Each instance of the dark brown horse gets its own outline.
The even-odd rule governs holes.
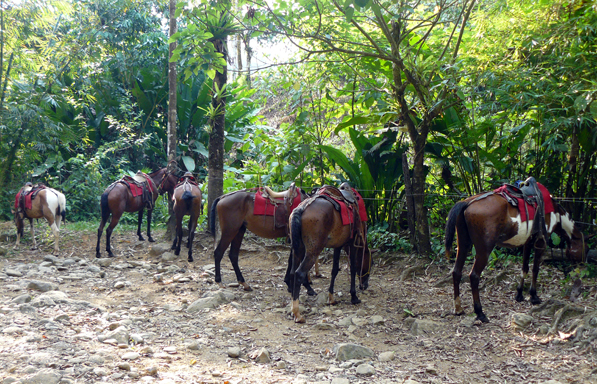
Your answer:
[[[332,273],[329,289],[329,304],[335,304],[334,294],[334,283],[340,269],[339,262],[341,250],[345,250],[349,257],[351,281],[350,291],[352,304],[361,303],[356,293],[356,276],[358,275],[360,283],[359,288],[364,291],[368,286],[372,258],[366,239],[366,225],[364,221],[359,224],[344,225],[341,214],[329,199],[321,197],[319,193],[302,202],[292,213],[290,219],[290,225],[292,249],[292,260],[289,265],[285,280],[293,297],[292,310],[296,323],[305,323],[305,318],[300,314],[298,301],[301,283],[308,288],[308,272],[314,266],[319,255],[325,247],[334,249]],[[357,213],[354,218],[354,222],[361,221]],[[359,235],[359,228],[363,228]]]
[[[188,261],[193,263],[192,250],[193,240],[198,219],[202,212],[202,194],[200,189],[191,173],[187,172],[181,179],[181,180],[174,190],[173,196],[174,206],[173,208],[176,220],[176,231],[172,247],[176,255],[180,254],[181,245],[183,233],[182,228],[183,217],[186,215],[190,216],[188,224],[188,241],[187,246],[188,250]]]
[[[250,286],[246,283],[238,264],[239,251],[246,229],[260,237],[272,239],[288,237],[287,226],[276,226],[275,216],[255,215],[254,210],[255,192],[241,190],[217,197],[212,204],[210,215],[210,230],[215,238],[214,260],[215,264],[215,282],[221,285],[221,271],[220,264],[226,250],[230,245],[229,258],[235,272],[237,280],[247,292],[251,290]],[[306,199],[308,196],[301,188],[297,188],[302,200]],[[216,227],[216,217],[220,225],[219,239]]]
[[[44,187],[30,201],[31,207],[26,206],[20,207],[18,201],[15,203],[16,207],[12,212],[14,215],[14,221],[17,228],[17,238],[15,247],[19,247],[20,239],[23,235],[24,229],[24,219],[28,219],[30,224],[31,236],[33,240],[34,248],[37,248],[34,230],[33,219],[45,218],[52,230],[54,235],[54,252],[56,255],[59,251],[59,233],[61,221],[65,219],[65,212],[66,202],[64,194],[52,188],[48,188]],[[31,191],[32,187],[29,183],[29,185],[20,190],[26,194]]]
[[[111,235],[124,212],[139,212],[138,217],[138,229],[137,233],[139,240],[143,241],[144,239],[141,234],[141,225],[143,216],[143,212],[146,205],[142,196],[134,196],[128,186],[122,182],[118,181],[109,186],[101,196],[101,214],[102,218],[98,231],[98,239],[96,249],[96,257],[101,258],[100,247],[100,240],[105,225],[111,214],[112,216],[109,226],[106,230],[106,249],[109,257],[114,257],[111,249],[110,242]],[[152,208],[158,196],[167,192],[171,195],[177,182],[177,177],[170,173],[167,168],[163,168],[148,175],[149,177],[148,182],[152,183],[153,191],[150,196]],[[147,235],[150,242],[154,241],[150,233],[152,209],[148,209],[147,218]]]
[[[478,319],[485,323],[489,321],[482,309],[479,294],[479,284],[480,276],[488,262],[488,258],[495,246],[514,248],[523,246],[523,258],[522,275],[515,299],[519,302],[524,300],[522,292],[525,278],[529,269],[529,259],[532,248],[535,249],[532,280],[530,291],[530,302],[538,305],[541,301],[537,294],[537,278],[542,256],[546,245],[540,233],[532,234],[533,220],[523,222],[519,210],[500,195],[488,193],[486,197],[480,198],[484,194],[473,196],[455,204],[449,213],[446,227],[445,244],[448,259],[450,258],[453,239],[456,231],[458,248],[455,265],[452,270],[454,290],[454,310],[457,315],[463,314],[460,297],[460,284],[463,266],[469,251],[474,246],[476,250],[475,260],[469,276],[471,285],[475,312]],[[545,228],[548,235],[555,231],[567,244],[567,256],[573,260],[582,260],[587,256],[588,248],[584,236],[564,209],[552,199],[554,212],[545,214]]]

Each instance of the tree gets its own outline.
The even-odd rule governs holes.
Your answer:
[[[391,90],[392,99],[390,108],[409,135],[413,161],[413,195],[416,214],[416,224],[417,250],[424,254],[431,254],[429,231],[425,199],[426,176],[425,169],[425,149],[430,130],[447,108],[462,101],[456,92],[460,73],[457,62],[461,40],[475,1],[467,0],[453,2],[437,1],[425,3],[401,1],[397,4],[389,1],[369,0],[348,1],[342,4],[334,0],[328,3],[316,0],[303,0],[291,4],[281,1],[274,10],[264,3],[259,3],[266,17],[270,19],[276,33],[282,34],[303,52],[305,59],[345,62],[360,82],[369,83],[371,76],[361,71],[361,62],[376,61],[379,68],[378,76],[385,76],[387,89]]]

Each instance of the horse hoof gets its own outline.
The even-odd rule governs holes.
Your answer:
[[[188,262],[194,262],[194,259],[191,257],[189,257],[188,260]]]
[[[151,242],[155,242],[155,241],[152,237],[148,237],[148,241]]]
[[[540,298],[536,296],[535,297],[531,297],[530,300],[531,304],[536,305],[541,304],[542,302]]]
[[[97,253],[96,256],[96,258],[101,258],[101,254],[99,253]]]
[[[249,292],[249,291],[253,291],[253,290],[249,285],[245,283],[241,283],[243,286],[243,290]]]
[[[353,298],[352,300],[351,298],[351,303],[355,305],[361,303],[361,300],[357,298]]]
[[[317,293],[312,289],[307,292],[308,296],[317,296]]]
[[[313,277],[320,278],[326,278],[323,274],[319,273],[317,273],[313,275],[315,276]]]
[[[302,315],[298,315],[300,316],[295,317],[295,323],[305,323],[306,321],[306,320]]]
[[[523,302],[524,300],[524,295],[523,297],[522,293],[518,293],[515,297],[515,300],[518,302]],[[531,301],[532,303],[532,298]]]
[[[174,254],[177,256],[179,256],[180,252],[180,250],[175,250]]]
[[[144,241],[145,239],[141,236],[138,237],[139,241]]]
[[[483,323],[489,323],[489,320],[486,316],[486,315],[482,313],[483,314],[478,315],[477,318],[479,320]]]

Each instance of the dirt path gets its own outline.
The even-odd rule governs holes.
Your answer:
[[[0,378],[4,384],[19,380],[23,383],[151,382],[164,383],[404,383],[541,383],[554,380],[564,383],[597,382],[594,340],[570,332],[595,306],[595,281],[584,281],[583,293],[572,304],[564,297],[560,271],[545,266],[541,271],[539,294],[546,304],[532,313],[530,302],[514,302],[514,286],[519,275],[519,265],[487,271],[482,278],[482,299],[490,324],[474,322],[469,284],[463,283],[463,301],[467,316],[452,316],[452,284],[448,278],[451,265],[416,265],[417,260],[398,254],[376,259],[368,291],[358,293],[362,304],[351,305],[346,260],[336,283],[338,306],[324,306],[331,265],[324,257],[321,269],[326,278],[313,281],[318,298],[300,297],[308,323],[295,325],[289,313],[290,296],[283,281],[288,247],[278,242],[260,239],[248,234],[241,250],[240,266],[253,291],[244,293],[237,285],[228,259],[223,262],[223,280],[231,285],[223,290],[213,282],[212,239],[204,233],[197,236],[194,264],[186,263],[186,248],[175,261],[164,261],[164,256],[150,255],[151,244],[136,241],[134,233],[118,232],[114,239],[116,259],[94,259],[96,235],[91,232],[70,232],[65,228],[59,258],[47,257],[52,245],[45,242],[40,250],[12,251],[12,244],[0,241],[0,247],[9,251],[0,260]],[[334,351],[343,342],[365,347],[355,359],[342,361]],[[11,239],[3,234],[15,233],[9,222],[0,226],[0,238]],[[594,317],[588,317],[581,333],[595,331],[589,325]],[[523,328],[510,324],[514,313],[528,316],[516,316]]]

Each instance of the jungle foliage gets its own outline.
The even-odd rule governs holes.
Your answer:
[[[205,1],[178,4],[177,62],[178,166],[208,183],[208,159],[213,122],[221,115],[224,129],[224,192],[267,184],[281,190],[293,181],[309,190],[314,186],[350,181],[365,197],[375,246],[381,249],[414,249],[431,255],[439,255],[447,211],[460,198],[532,175],[548,187],[582,225],[584,233],[596,233],[597,171],[597,5],[587,0],[531,1],[411,1],[357,0],[239,1],[234,7]],[[168,80],[167,4],[136,0],[24,0],[17,3],[3,2],[1,10],[0,93],[0,217],[8,220],[14,196],[25,181],[43,182],[66,192],[68,220],[94,220],[99,214],[98,200],[104,188],[125,173],[166,165]],[[240,33],[244,41],[295,45],[296,55],[286,59],[290,63],[251,71],[251,76],[229,76],[225,85],[218,76],[230,65],[222,40]],[[407,154],[417,205],[417,244],[407,244],[402,154]],[[214,105],[214,100],[225,100],[225,106]]]

